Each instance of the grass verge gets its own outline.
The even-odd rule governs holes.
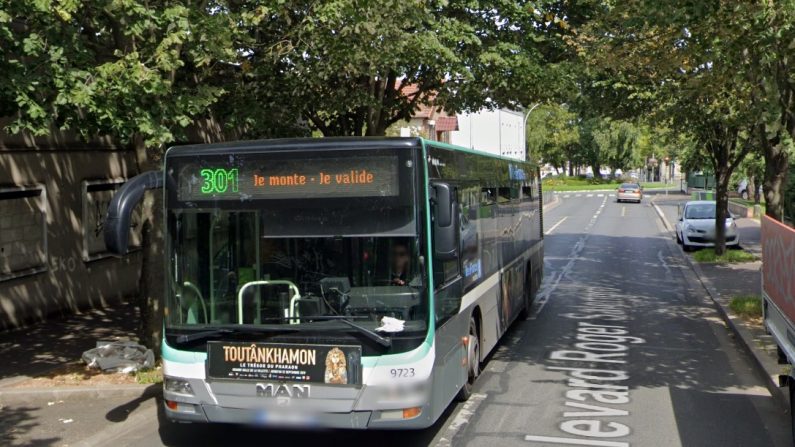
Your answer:
[[[162,383],[163,379],[162,371],[159,367],[154,369],[140,370],[134,373],[136,382],[139,384],[157,384]]]
[[[730,309],[736,314],[743,318],[753,320],[762,318],[762,300],[760,296],[752,295],[748,295],[746,296],[739,296],[731,299],[729,305]]]
[[[727,249],[722,256],[717,256],[713,248],[707,248],[698,251],[693,254],[693,258],[696,262],[705,263],[715,263],[722,264],[735,263],[750,262],[758,260],[756,256],[743,250]]]
[[[545,179],[542,182],[543,189],[549,191],[558,191],[562,192],[573,191],[615,190],[619,185],[626,182],[633,183],[633,180],[626,181],[618,179],[600,179],[602,178],[591,179],[579,177],[557,177],[553,178]],[[644,189],[657,189],[671,187],[672,185],[659,182],[642,182],[641,184]]]

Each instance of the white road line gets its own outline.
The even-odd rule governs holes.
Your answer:
[[[567,195],[563,195],[563,198],[569,198],[572,196],[569,194],[565,194]]]
[[[549,234],[560,225],[568,218],[568,216],[564,216],[563,218],[545,232],[544,234],[547,235]]]
[[[597,197],[604,197],[604,194],[600,194],[602,193],[598,194],[597,193]]]
[[[607,197],[605,197],[588,224],[585,228],[582,235],[572,249],[568,257],[568,261],[564,267],[558,272],[553,273],[548,281],[544,281],[541,289],[538,293],[529,317],[532,320],[536,319],[548,302],[551,295],[556,289],[562,278],[568,275],[579,255],[583,249],[590,235],[589,233],[605,206],[607,201]],[[564,220],[562,219],[556,226]]]
[[[596,446],[603,447],[628,447],[629,443],[625,442],[596,440],[590,439],[568,438],[545,436],[526,435],[524,439],[530,442],[539,442],[559,444],[574,445]]]
[[[622,206],[621,216],[624,217],[626,213],[626,206]]]
[[[575,197],[582,197],[582,194],[576,194]]]
[[[594,194],[588,194],[585,196],[589,198],[594,196]]]
[[[445,431],[443,436],[435,443],[435,447],[444,447],[453,446],[452,441],[459,431],[468,424],[471,418],[475,413],[481,402],[487,397],[485,394],[473,393],[456,415]]]

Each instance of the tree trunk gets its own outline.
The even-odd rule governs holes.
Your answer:
[[[138,306],[140,314],[139,329],[139,338],[142,344],[152,349],[159,357],[161,344],[164,313],[164,284],[165,280],[163,218],[163,212],[162,191],[147,191],[142,204],[144,220],[142,228],[142,265],[139,286]]]
[[[721,167],[717,167],[716,172],[716,210],[715,233],[715,253],[720,256],[724,254],[726,250],[726,227],[725,223],[728,216],[728,187],[731,173],[728,167],[728,161]]]
[[[163,200],[162,190],[146,191],[141,205],[142,211],[142,257],[137,302],[139,313],[138,335],[140,343],[152,349],[157,357],[160,357],[164,311],[164,288],[165,276],[164,267]],[[159,162],[162,155],[157,148],[147,148],[139,136],[133,140],[139,172],[161,169]]]
[[[787,183],[788,171],[788,155],[785,147],[781,144],[776,144],[766,139],[763,133],[763,147],[765,162],[764,186],[763,191],[766,202],[766,215],[776,220],[783,221],[784,211],[783,193]]]

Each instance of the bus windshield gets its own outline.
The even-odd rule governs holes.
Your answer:
[[[385,316],[405,321],[406,330],[424,329],[427,315],[418,237],[402,235],[354,236],[277,237],[264,231],[264,214],[257,211],[216,210],[209,212],[173,210],[170,214],[171,263],[169,303],[166,321],[168,327],[208,327],[237,324],[254,325],[262,324],[307,325],[334,318],[349,317],[358,324],[375,329]]]

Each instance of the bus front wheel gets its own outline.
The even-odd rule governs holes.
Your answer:
[[[457,396],[457,400],[462,402],[468,400],[472,393],[474,383],[480,373],[480,342],[476,318],[473,314],[470,320],[467,349],[467,362],[468,376],[466,382],[464,383]]]

